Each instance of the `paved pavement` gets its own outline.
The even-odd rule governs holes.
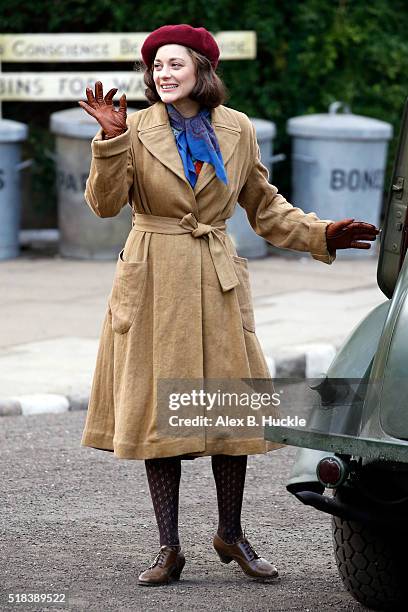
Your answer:
[[[221,564],[211,545],[217,525],[216,495],[209,457],[183,462],[179,519],[181,542],[187,559],[180,582],[163,587],[149,588],[137,586],[137,575],[152,562],[158,550],[158,534],[142,461],[118,460],[109,453],[79,446],[85,412],[3,418],[0,429],[1,466],[0,495],[1,502],[0,529],[2,552],[0,556],[0,608],[1,612],[60,610],[75,612],[154,612],[158,610],[196,612],[309,612],[363,612],[364,608],[352,599],[343,586],[337,571],[331,539],[330,517],[302,504],[286,492],[285,486],[296,449],[289,447],[263,455],[249,456],[242,516],[242,524],[250,541],[260,554],[276,564],[281,577],[273,583],[259,583],[245,577],[236,563]],[[68,606],[6,604],[10,593],[67,593]]]
[[[47,251],[25,249],[19,258],[0,262],[0,285],[3,289],[0,296],[0,414],[31,413],[44,410],[64,411],[70,408],[84,408],[89,394],[102,322],[114,274],[115,262],[80,261],[61,258],[52,247]],[[314,260],[308,255],[299,257],[282,251],[260,260],[249,260],[249,266],[258,336],[267,358],[272,373],[315,376],[327,368],[337,349],[356,324],[375,306],[386,299],[377,286],[376,277],[377,256],[368,257],[357,251],[354,259],[339,259],[330,266]]]

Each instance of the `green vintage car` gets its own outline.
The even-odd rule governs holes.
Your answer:
[[[406,256],[408,242],[408,98],[404,110],[382,236],[377,275],[378,285],[389,300],[377,307],[354,329],[337,354],[325,377],[308,386],[315,392],[306,428],[265,427],[265,438],[300,447],[287,486],[288,491],[305,504],[332,515],[333,545],[339,572],[345,586],[355,599],[372,609],[399,609],[408,605],[408,579],[406,572],[408,529],[408,260]]]

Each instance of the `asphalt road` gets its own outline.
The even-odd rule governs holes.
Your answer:
[[[364,610],[344,589],[338,575],[332,551],[330,518],[302,505],[286,492],[284,487],[295,452],[289,448],[249,458],[242,523],[249,539],[259,553],[276,564],[281,578],[274,584],[256,583],[247,578],[236,564],[221,565],[211,544],[217,521],[215,489],[208,457],[183,462],[180,532],[187,561],[180,582],[170,586],[152,588],[138,587],[137,576],[153,559],[158,549],[158,539],[142,461],[120,461],[108,453],[79,446],[85,412],[23,417],[5,417],[0,419],[0,530],[1,544],[0,567],[0,610],[13,610],[132,611],[181,610],[208,611],[320,611]],[[8,593],[68,593],[68,606],[47,605],[5,604]]]

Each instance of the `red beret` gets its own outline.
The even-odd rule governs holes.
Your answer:
[[[186,24],[180,24],[178,25],[165,25],[153,31],[145,40],[141,49],[141,55],[146,66],[150,67],[154,60],[157,49],[163,45],[168,44],[178,44],[189,47],[207,57],[210,61],[214,69],[217,68],[220,51],[218,46],[214,38],[209,31],[202,27],[196,28]]]

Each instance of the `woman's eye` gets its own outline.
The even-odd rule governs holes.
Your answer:
[[[175,67],[180,68],[184,66],[180,64],[176,64],[174,63],[173,62],[172,67]],[[161,69],[161,65],[157,65],[159,64],[153,66],[154,70],[159,70]]]

